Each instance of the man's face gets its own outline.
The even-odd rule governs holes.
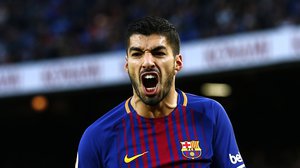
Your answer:
[[[167,96],[171,88],[174,87],[175,83],[174,81],[176,73],[181,69],[182,63],[181,55],[177,55],[174,57],[172,50],[165,37],[160,35],[155,34],[147,36],[139,34],[135,34],[130,37],[128,47],[125,67],[128,73],[133,86],[134,92],[145,104],[154,106],[158,104],[161,100]]]

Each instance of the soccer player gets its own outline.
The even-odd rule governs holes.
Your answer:
[[[76,165],[79,168],[138,168],[147,167],[151,168],[155,167],[194,168],[207,168],[211,167],[224,168],[245,168],[245,166],[236,141],[232,125],[222,105],[216,101],[212,99],[185,92],[175,87],[175,77],[183,67],[183,60],[180,51],[180,41],[179,36],[174,26],[168,21],[159,17],[148,16],[129,24],[127,32],[126,57],[125,67],[131,81],[133,90],[133,95],[102,116],[88,127],[82,136],[79,144]]]

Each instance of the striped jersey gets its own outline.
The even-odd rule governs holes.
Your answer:
[[[178,95],[177,106],[172,113],[165,117],[159,118],[146,118],[139,116],[130,104],[130,98],[117,106],[102,116],[87,128],[82,136],[79,144],[76,165],[79,168],[145,168],[207,168],[211,167],[224,168],[246,168],[237,145],[232,125],[222,105],[213,99],[183,92],[177,89]]]

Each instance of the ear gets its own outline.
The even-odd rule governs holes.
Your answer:
[[[182,56],[183,55],[179,54],[175,56],[175,73],[179,72],[182,68],[183,67],[183,63]]]
[[[126,70],[127,73],[128,71],[128,58],[126,54],[125,59],[124,69]]]

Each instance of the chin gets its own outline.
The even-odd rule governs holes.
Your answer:
[[[145,103],[145,104],[151,106],[155,106],[159,104],[161,100],[158,96],[159,95],[154,95],[152,96],[147,96],[141,100]]]

